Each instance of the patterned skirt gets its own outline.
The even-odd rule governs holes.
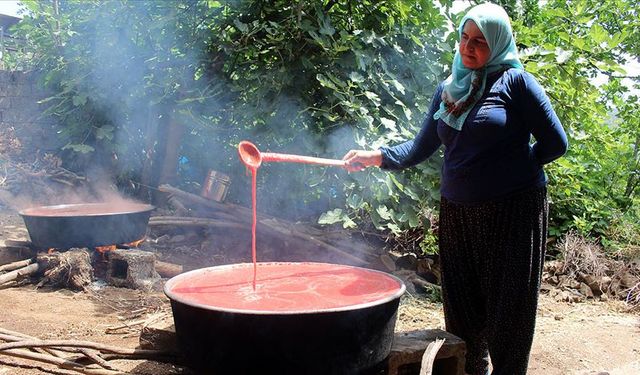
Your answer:
[[[467,346],[466,373],[473,375],[484,375],[488,373],[490,359],[494,375],[509,375],[526,374],[528,360],[533,338],[538,297],[545,252],[548,220],[548,207],[546,187],[540,187],[515,194],[499,200],[474,204],[458,204],[442,198],[441,202],[439,240],[445,318],[447,330],[465,340]]]

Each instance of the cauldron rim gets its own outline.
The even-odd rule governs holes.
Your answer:
[[[79,207],[83,207],[87,208],[104,206],[106,207],[113,203],[107,202],[95,202],[93,203],[77,203],[69,204],[47,205],[29,207],[18,212],[22,217],[74,217],[93,217],[121,215],[141,213],[154,210],[155,206],[149,204],[134,202],[123,204],[121,208],[109,210],[104,210],[106,212],[86,213],[71,215],[56,215],[54,211]],[[37,214],[38,211],[44,211],[46,210],[51,211],[51,214]]]
[[[397,282],[399,286],[395,293],[370,302],[330,308],[291,310],[259,310],[237,309],[202,304],[188,300],[177,295],[171,290],[176,283],[181,280],[195,274],[204,272],[211,269],[217,269],[253,266],[253,263],[237,263],[201,268],[186,272],[173,277],[166,282],[164,288],[164,292],[170,300],[189,306],[205,310],[219,312],[247,315],[270,315],[274,316],[287,315],[324,314],[351,311],[355,311],[385,304],[400,298],[406,290],[406,286],[402,280],[395,276],[382,271],[360,267],[348,265],[324,263],[320,262],[259,262],[258,265],[305,264],[336,266],[355,269],[359,269],[378,274],[391,279]]]

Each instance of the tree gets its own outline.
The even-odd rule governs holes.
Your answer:
[[[458,35],[448,25],[457,24],[463,14],[450,14],[451,1],[406,0],[230,1],[197,0],[171,1],[26,1],[32,13],[18,28],[32,42],[33,67],[43,72],[45,84],[56,93],[48,100],[49,111],[64,120],[65,164],[79,170],[99,161],[117,176],[123,187],[128,180],[152,186],[177,174],[182,186],[195,190],[209,167],[231,175],[234,183],[229,199],[248,204],[248,182],[234,149],[241,139],[253,140],[261,150],[339,157],[351,148],[400,143],[416,134],[437,83],[447,76]],[[557,235],[573,227],[596,237],[615,237],[616,229],[638,223],[638,106],[622,84],[624,63],[638,59],[640,33],[634,0],[524,1],[501,1],[510,14],[524,65],[545,87],[570,137],[570,153],[547,167],[552,204],[551,233]],[[398,236],[421,234],[425,249],[433,249],[434,239],[429,220],[437,208],[440,160],[438,156],[418,167],[392,174],[375,170],[351,175],[335,169],[273,165],[260,169],[261,211],[306,220],[320,216],[321,222],[352,227],[370,225]],[[598,75],[610,77],[607,85],[598,86],[593,82]]]

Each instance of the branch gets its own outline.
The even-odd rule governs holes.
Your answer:
[[[87,341],[73,340],[25,340],[23,341],[0,344],[0,352],[13,349],[20,348],[51,347],[63,347],[86,348],[94,349],[107,352],[126,355],[133,355],[139,357],[143,357],[154,358],[160,356],[171,356],[176,354],[174,352],[140,349],[135,349],[123,348],[110,345]]]
[[[54,356],[30,352],[26,350],[21,350],[16,349],[4,351],[0,354],[22,358],[56,365],[62,368],[76,371],[84,374],[95,375],[118,375],[123,372],[104,369],[94,369],[88,368],[76,362],[59,358]]]

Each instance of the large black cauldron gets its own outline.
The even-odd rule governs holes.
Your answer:
[[[34,246],[41,249],[47,249],[51,248],[66,249],[74,247],[82,247],[93,248],[99,246],[125,244],[142,239],[146,233],[150,214],[154,207],[147,204],[127,202],[125,203],[100,203],[70,204],[34,207],[23,210],[19,212],[23,219],[31,240]]]
[[[372,372],[384,361],[391,349],[399,300],[406,288],[399,279],[378,271],[360,269],[356,267],[329,265],[338,268],[336,273],[360,270],[367,272],[380,279],[391,280],[397,287],[381,299],[361,304],[336,308],[298,311],[252,311],[207,305],[191,301],[178,291],[191,278],[197,278],[209,272],[236,269],[240,272],[253,268],[252,264],[241,264],[214,267],[197,270],[176,276],[166,283],[165,292],[171,301],[178,343],[190,366],[200,374],[359,374]],[[284,264],[302,268],[300,283],[306,283],[304,268],[308,265],[323,265],[318,263],[258,263],[258,279],[265,268]],[[210,293],[209,297],[214,298],[219,289],[203,285],[201,293]],[[357,293],[357,285],[345,286],[344,291],[348,293]],[[224,279],[219,284],[231,285],[235,281]],[[277,282],[277,278],[257,282]],[[204,284],[197,280],[189,286]],[[333,278],[330,273],[322,277]]]

